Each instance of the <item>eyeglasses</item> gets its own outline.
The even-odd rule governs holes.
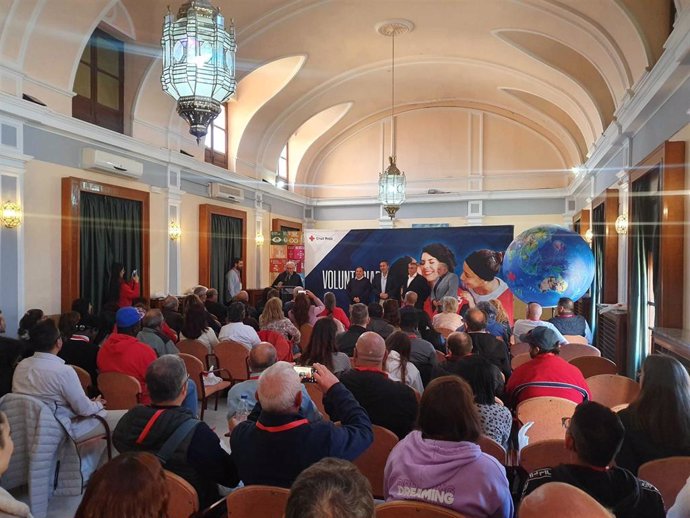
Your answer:
[[[563,428],[564,428],[567,430],[569,429],[572,417],[562,417],[561,420]]]

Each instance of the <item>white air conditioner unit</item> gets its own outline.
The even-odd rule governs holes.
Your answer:
[[[237,202],[244,200],[244,192],[242,189],[224,184],[212,182],[208,185],[209,191],[209,195],[214,198],[222,199]]]
[[[143,163],[127,158],[104,151],[92,148],[83,148],[82,153],[82,168],[87,169],[135,178],[140,178],[143,174]]]

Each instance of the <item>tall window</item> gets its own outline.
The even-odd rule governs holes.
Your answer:
[[[205,161],[221,167],[227,168],[228,164],[227,153],[227,116],[226,105],[222,104],[220,113],[209,127],[208,133],[205,138]]]
[[[80,60],[75,78],[74,89],[76,95],[73,99],[73,116],[77,118],[120,133],[124,133],[124,46],[122,42],[96,28],[85,48]]]
[[[277,183],[277,187],[287,190],[289,189],[289,146],[287,143],[282,150],[279,158],[278,165]]]

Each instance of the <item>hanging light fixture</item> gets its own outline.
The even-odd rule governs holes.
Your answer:
[[[231,22],[229,32],[225,30],[224,19],[219,9],[213,7],[208,0],[192,0],[183,4],[178,11],[177,20],[169,10],[164,19],[162,42],[163,54],[163,69],[161,80],[163,91],[169,94],[177,103],[177,113],[190,124],[190,133],[197,138],[197,143],[206,135],[208,126],[221,111],[221,106],[235,91],[235,59],[236,45],[234,27]]]
[[[409,20],[389,20],[376,25],[377,32],[392,39],[391,80],[391,153],[389,157],[389,165],[379,176],[379,191],[378,198],[391,219],[394,219],[396,213],[405,199],[406,180],[404,172],[400,171],[396,164],[396,148],[394,112],[395,100],[395,37],[411,31],[414,26]]]

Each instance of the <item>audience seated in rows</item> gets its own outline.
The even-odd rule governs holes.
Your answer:
[[[465,315],[466,331],[470,336],[473,343],[473,353],[483,357],[498,367],[504,375],[506,380],[510,377],[512,371],[510,361],[510,357],[508,345],[487,332],[487,316],[480,308],[470,308]]]
[[[183,315],[184,323],[179,335],[180,340],[190,339],[199,341],[206,347],[209,353],[213,353],[213,349],[218,342],[217,332],[220,330],[220,325],[218,325],[218,331],[215,330],[211,323],[216,321],[204,306],[200,298],[196,295],[190,295],[185,298],[183,305]]]
[[[383,308],[381,304],[377,302],[370,302],[367,307],[368,308],[369,322],[366,327],[367,331],[375,332],[386,339],[395,331],[395,327],[388,323],[383,317]]]
[[[322,364],[314,364],[316,385],[324,395],[323,400],[326,411],[331,416],[336,415],[340,418],[341,426],[337,426],[329,421],[310,422],[299,413],[302,401],[302,390],[299,376],[291,365],[285,362],[279,362],[264,371],[259,379],[257,392],[258,402],[248,419],[235,427],[230,438],[230,444],[239,475],[245,485],[262,484],[284,487],[289,487],[303,470],[325,457],[336,457],[353,461],[370,446],[373,440],[373,435],[370,418],[347,388]]]
[[[477,442],[481,434],[480,419],[473,400],[471,389],[467,383],[455,376],[445,376],[434,380],[427,386],[421,400],[418,423],[419,429],[412,432],[395,446],[388,458],[384,473],[384,481],[386,500],[419,500],[439,505],[470,516],[488,516],[498,518],[512,518],[514,507],[504,467],[494,458],[482,452]]]
[[[179,354],[179,350],[169,336],[163,333],[162,326],[164,322],[164,318],[161,310],[157,309],[151,309],[147,311],[142,320],[142,330],[136,335],[137,340],[150,346],[155,351],[157,356],[161,356],[167,354]]]
[[[573,300],[567,297],[559,298],[556,310],[557,315],[548,321],[563,335],[577,335],[585,337],[590,345],[593,343],[593,336],[587,320],[581,315],[575,315],[575,306]]]
[[[284,314],[281,300],[277,296],[268,300],[259,318],[260,330],[273,330],[279,332],[295,346],[300,343],[301,336],[300,332],[288,318]]]
[[[615,460],[618,465],[636,473],[642,464],[652,460],[673,456],[690,456],[690,377],[684,366],[676,359],[668,355],[654,354],[647,357],[644,362],[640,379],[641,389],[636,399],[625,409],[618,413],[626,431],[622,447]]]
[[[245,316],[245,306],[240,302],[232,302],[227,309],[227,324],[222,327],[218,336],[220,341],[229,340],[239,343],[248,349],[250,349],[261,341],[255,329],[250,326],[243,323]]]
[[[362,303],[357,303],[350,306],[350,326],[348,330],[337,335],[336,340],[338,350],[348,356],[352,358],[356,343],[359,337],[364,333],[369,322],[368,309],[366,305]]]
[[[591,398],[588,385],[579,369],[558,356],[560,351],[559,338],[557,333],[547,327],[540,326],[532,330],[525,338],[530,345],[530,355],[532,359],[526,363],[516,368],[506,386],[506,395],[514,406],[527,399],[534,397],[545,396],[565,398],[577,403]]]
[[[222,449],[218,437],[205,422],[198,420],[190,410],[182,406],[188,392],[188,377],[184,362],[177,355],[164,355],[152,362],[146,372],[146,381],[151,397],[151,405],[138,405],[124,415],[113,432],[113,442],[119,453],[145,451],[157,455],[166,468],[184,478],[196,489],[202,507],[208,506],[219,498],[217,484],[232,488],[238,484],[237,470],[230,455]]]
[[[421,394],[424,389],[420,373],[416,366],[410,361],[411,349],[411,341],[409,336],[405,333],[401,331],[396,331],[386,339],[386,347],[388,351],[385,363],[385,370],[391,380],[402,382],[415,390]]]
[[[288,313],[288,317],[298,329],[304,324],[309,324],[313,326],[315,324],[319,314],[325,309],[323,302],[309,290],[303,291],[296,291],[294,300],[294,304]]]
[[[162,311],[166,324],[178,334],[180,333],[184,324],[184,320],[182,314],[178,312],[179,306],[179,301],[177,297],[170,295],[163,300],[161,305]]]
[[[474,345],[469,334],[461,332],[455,332],[448,335],[447,342],[448,353],[445,360],[434,367],[432,371],[432,379],[446,375],[455,375],[459,376],[467,381],[469,377],[469,372],[476,368],[484,368],[489,370],[491,375],[495,379],[494,383],[495,389],[494,396],[499,397],[503,395],[505,382],[504,377],[499,368],[488,360],[479,355],[472,352]]]
[[[550,329],[557,335],[559,344],[564,344],[568,342],[565,338],[552,323],[541,320],[543,310],[541,305],[535,302],[531,302],[527,304],[526,313],[526,318],[516,320],[513,329],[513,333],[517,342],[525,342],[527,333],[538,327],[545,327]]]
[[[337,375],[350,369],[351,363],[347,355],[338,351],[336,344],[336,335],[337,327],[334,320],[329,318],[325,318],[317,321],[314,327],[309,341],[305,349],[298,360],[298,364],[304,366],[310,366],[316,363],[320,363],[326,365],[329,370]]]
[[[227,395],[227,416],[230,432],[241,421],[235,417],[243,395],[246,399],[250,410],[256,405],[256,395],[259,378],[264,371],[276,363],[276,350],[270,343],[262,342],[251,349],[248,359],[250,374],[249,380],[233,385]],[[309,396],[306,388],[302,384],[302,400],[299,413],[311,422],[319,421],[323,418]],[[242,419],[247,418],[243,415]]]
[[[375,518],[375,506],[370,483],[353,463],[341,459],[331,458],[324,458],[303,471],[297,478],[291,487],[285,511],[285,518]]]
[[[401,439],[407,435],[414,427],[417,416],[418,406],[417,399],[413,390],[404,384],[397,381],[390,380],[383,368],[387,353],[385,342],[381,336],[372,332],[365,332],[358,338],[354,354],[354,368],[340,376],[340,380],[349,390],[360,404],[366,411],[372,423],[383,427],[393,432]],[[330,414],[333,421],[337,421],[340,416]]]
[[[14,445],[8,420],[6,415],[0,411],[0,477],[7,471],[14,449]],[[33,518],[28,505],[15,499],[11,494],[0,486],[0,516],[8,518],[14,517],[19,518]]]
[[[400,329],[409,337],[411,345],[410,360],[419,370],[422,381],[425,386],[428,383],[430,378],[432,369],[438,362],[435,348],[430,342],[419,337],[418,332],[418,313],[415,311],[400,311]]]
[[[169,491],[161,463],[155,456],[148,453],[125,453],[112,460],[95,472],[88,484],[82,501],[74,518],[121,518],[125,517],[148,518],[164,518],[168,516]]]
[[[563,464],[553,468],[542,468],[530,475],[523,491],[523,497],[542,485],[551,482],[564,482],[580,488],[608,509],[612,511],[617,518],[665,518],[663,499],[657,489],[647,482],[638,479],[628,470],[612,465],[617,452],[621,446],[625,432],[623,425],[617,415],[608,408],[596,402],[582,402],[576,409],[566,428],[565,437],[565,448],[574,452],[576,460],[575,464]]]

